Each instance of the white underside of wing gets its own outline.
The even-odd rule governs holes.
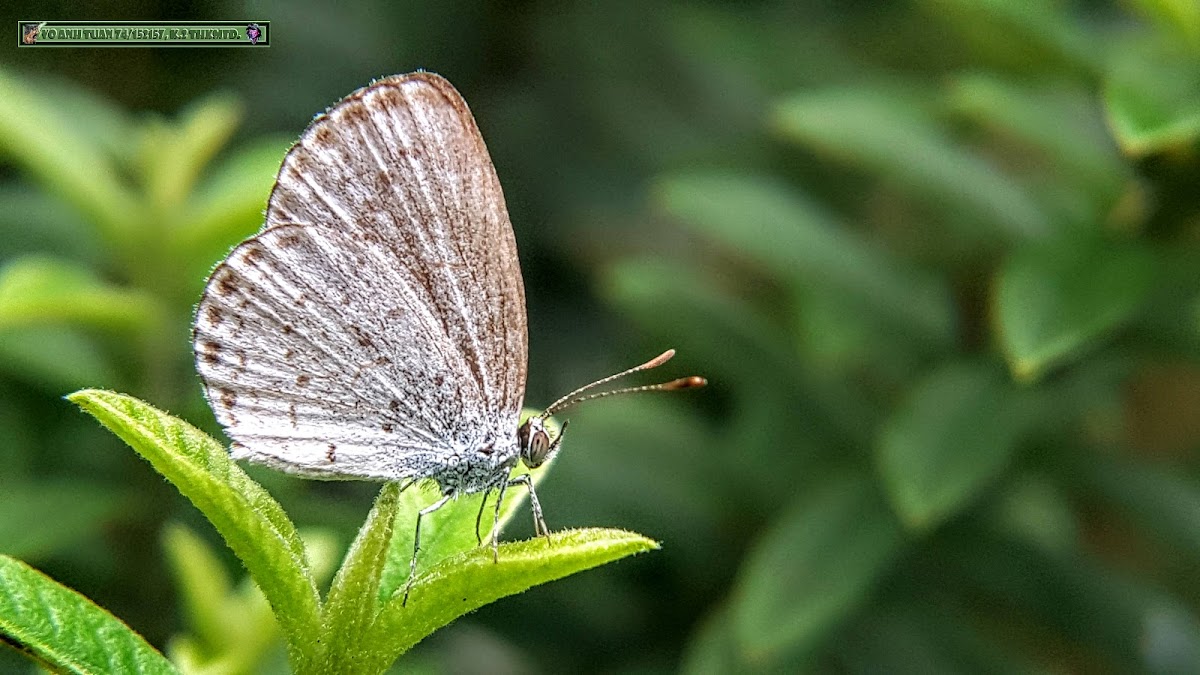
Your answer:
[[[526,369],[526,335],[523,287],[511,228],[496,175],[468,110],[448,83],[435,76],[420,74],[381,81],[348,97],[311,125],[285,160],[270,202],[265,229],[236,248],[212,274],[197,313],[194,342],[198,368],[214,411],[235,443],[235,455],[311,476],[380,478],[439,477],[463,464],[467,484],[516,456],[516,422],[523,397]]]

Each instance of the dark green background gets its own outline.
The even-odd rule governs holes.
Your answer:
[[[606,401],[571,413],[571,438],[541,496],[552,528],[592,525],[630,528],[662,541],[664,549],[506,599],[435,634],[400,666],[437,672],[1028,672],[1200,672],[1200,461],[1200,8],[1192,0],[663,3],[615,2],[375,2],[336,9],[324,3],[40,3],[2,19],[271,20],[270,49],[0,49],[0,551],[18,556],[110,609],[159,647],[186,628],[160,541],[165,523],[183,523],[219,545],[209,526],[131,451],[60,397],[83,386],[124,390],[216,432],[189,359],[188,325],[207,270],[237,241],[255,230],[281,154],[315,114],[374,77],[423,68],[444,74],[468,100],[492,152],[515,226],[529,304],[531,405],[675,346],[680,353],[664,375],[706,374],[712,386],[696,393]],[[305,482],[254,470],[302,526],[326,528],[345,546],[368,509],[375,486]],[[13,654],[1,654],[0,670],[24,668]]]

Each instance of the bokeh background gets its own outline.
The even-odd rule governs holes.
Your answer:
[[[188,614],[175,582],[180,558],[207,544],[235,578],[241,573],[208,524],[137,456],[61,397],[83,386],[127,391],[218,434],[191,364],[188,329],[207,271],[235,243],[255,230],[282,154],[314,114],[374,77],[423,68],[448,76],[472,106],[504,185],[524,268],[530,324],[530,406],[674,346],[680,353],[664,375],[706,374],[710,388],[678,395],[607,400],[572,412],[571,438],[541,493],[552,526],[620,526],[662,540],[663,549],[505,599],[438,632],[398,664],[397,672],[1149,672],[1200,673],[1200,8],[1193,0],[959,0],[763,2],[365,2],[340,8],[321,2],[137,2],[28,2],[1,12],[10,30],[17,19],[271,20],[270,49],[0,49],[0,551],[20,557],[107,607],[164,650],[188,640]],[[344,548],[368,509],[376,486],[306,482],[253,469],[301,525]],[[277,650],[251,670],[279,672]],[[29,669],[5,651],[0,672]]]

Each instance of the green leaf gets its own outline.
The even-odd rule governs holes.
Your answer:
[[[475,530],[476,520],[482,500],[487,499],[480,525],[482,543],[489,544],[495,509],[495,495],[478,493],[461,496],[447,504],[429,517],[422,520],[421,550],[418,558],[417,573],[418,577],[444,560],[479,547]],[[437,501],[440,495],[431,484],[417,484],[404,491],[400,496],[388,552],[379,586],[380,601],[387,601],[407,580],[412,556],[417,513]],[[520,486],[507,489],[500,516],[500,530],[513,518],[527,498],[524,488]],[[519,462],[511,476],[531,473],[536,488],[548,473],[557,457],[556,452],[536,470],[530,471]],[[558,433],[558,423],[551,419],[546,425],[552,436]],[[525,409],[521,415],[522,422],[530,415],[537,414],[540,410]]]
[[[46,666],[62,672],[98,675],[104,673],[177,673],[176,669],[141,637],[121,621],[76,592],[61,585],[21,562],[0,554],[0,633],[10,642]]]
[[[169,528],[164,542],[183,597],[189,633],[174,635],[169,642],[167,652],[173,663],[186,673],[209,674],[263,672],[266,659],[272,656],[280,642],[279,624],[261,590],[248,578],[233,588],[222,562],[207,543],[183,526],[175,525]],[[333,560],[339,552],[328,535],[318,531],[301,532],[318,584],[332,571]]]
[[[320,626],[320,599],[302,541],[279,504],[233,462],[223,446],[190,425],[129,396],[98,390],[83,390],[67,397],[128,443],[182,492],[212,523],[245,566],[271,604],[286,637],[294,670],[303,671],[321,661]]]
[[[685,650],[679,670],[686,675],[725,675],[729,673],[801,673],[814,672],[818,657],[810,653],[792,654],[766,660],[759,655],[757,659],[745,653],[736,638],[734,621],[730,617],[730,606],[724,603],[712,615],[705,619]]]
[[[114,329],[144,331],[154,326],[159,309],[153,297],[143,292],[118,288],[101,282],[88,271],[69,261],[34,255],[12,260],[0,270],[0,328],[65,321]]]
[[[76,132],[96,145],[119,165],[126,166],[136,150],[136,123],[135,115],[113,101],[72,79],[55,75],[42,71],[36,77],[38,94],[44,97],[64,120],[69,120]]]
[[[1122,150],[1134,158],[1175,149],[1187,150],[1200,135],[1200,69],[1196,65],[1196,54],[1171,45],[1150,40],[1131,39],[1114,44],[1114,64],[1105,83],[1104,102],[1110,128]]]
[[[406,607],[402,604],[400,591],[391,598],[368,633],[362,637],[359,647],[364,656],[362,672],[378,672],[384,670],[401,654],[432,632],[459,617],[503,597],[521,592],[535,586],[638,553],[659,548],[658,544],[640,535],[620,530],[595,528],[554,532],[550,544],[542,538],[500,545],[498,562],[493,562],[491,549],[477,547],[434,566],[414,584]]]
[[[870,481],[860,477],[827,480],[800,499],[773,523],[743,562],[732,596],[731,614],[737,639],[751,664],[765,664],[799,658],[815,649],[827,633],[865,601],[873,585],[898,556],[904,541],[901,529]]]
[[[1071,497],[1063,488],[1044,475],[1027,473],[1006,481],[996,499],[988,500],[986,515],[988,528],[1009,539],[1040,547],[1047,552],[1065,555],[1073,554],[1079,549],[1080,525]]]
[[[185,526],[171,523],[164,531],[163,542],[182,599],[188,628],[195,637],[201,651],[212,652],[229,644],[231,640],[248,629],[242,616],[233,616],[225,610],[227,598],[232,594],[231,582],[222,562],[202,539]]]
[[[54,102],[44,97],[32,81],[22,79],[0,69],[0,154],[8,156],[43,184],[86,214],[110,245],[126,245],[139,227],[140,206],[132,193],[116,178],[121,174],[101,148],[61,115]]]
[[[370,627],[382,605],[379,596],[379,585],[388,554],[401,493],[401,483],[393,482],[384,485],[371,511],[346,555],[329,591],[323,613],[324,640],[328,646],[328,667],[336,667],[343,672],[356,672],[355,664],[360,656],[357,641]]]
[[[1088,23],[1069,13],[1072,4],[1054,0],[1023,0],[1017,3],[1006,0],[921,0],[930,16],[950,23],[960,31],[980,56],[986,56],[1004,66],[1044,76],[1062,69],[1075,76],[1087,76],[1097,68],[1102,54],[1096,46],[1101,38],[1086,31]]]
[[[166,212],[182,205],[205,167],[236,130],[242,115],[240,103],[226,96],[213,96],[196,103],[183,112],[177,124],[172,126],[154,125],[148,127],[143,141],[141,164],[149,196],[161,211]]]
[[[1200,53],[1200,5],[1192,0],[1132,0],[1131,4],[1157,21],[1160,26],[1176,31],[1181,38],[1189,45],[1194,52]]]
[[[955,111],[1003,137],[1020,141],[1024,145],[1016,150],[1032,149],[1050,163],[1049,171],[1037,177],[1049,189],[1060,192],[1071,190],[1075,181],[1086,191],[1073,199],[1092,199],[1096,204],[1087,221],[1089,228],[1105,217],[1132,177],[1127,166],[1111,142],[1109,133],[1095,104],[1094,93],[1081,87],[1071,87],[1058,83],[1038,86],[1022,85],[994,75],[974,73],[956,78],[949,89],[949,102]]]
[[[915,386],[908,399],[897,408],[881,430],[877,452],[879,470],[892,504],[908,527],[916,529],[932,528],[959,512],[1008,465],[1026,423],[1030,407],[1026,405],[1024,395],[1013,387],[1003,373],[985,364],[950,364],[935,372]]]
[[[28,560],[62,550],[82,537],[92,533],[119,511],[123,501],[121,494],[109,487],[79,481],[65,482],[43,482],[32,483],[9,483],[0,488],[0,552]],[[48,513],[52,526],[34,526],[34,524],[47,522]]]
[[[1094,238],[1063,241],[1043,246],[1022,247],[1006,261],[999,272],[994,298],[994,323],[1002,348],[1015,376],[1023,380],[1035,380],[1057,363],[1071,358],[1129,318],[1150,289],[1154,275],[1154,259],[1148,252],[1134,246]]]
[[[1019,240],[1041,237],[1055,230],[1044,212],[1020,185],[974,153],[955,145],[913,97],[886,93],[871,89],[836,89],[795,95],[781,101],[774,110],[773,123],[786,137],[875,173],[919,195],[956,219],[968,217],[1005,238]]]
[[[790,188],[770,178],[729,174],[676,175],[659,181],[656,190],[657,200],[671,215],[760,264],[771,274],[862,302],[878,313],[934,342],[944,344],[952,338],[954,320],[946,288],[936,280],[911,269],[860,242]]]

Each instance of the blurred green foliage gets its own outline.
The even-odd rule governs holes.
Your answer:
[[[1200,278],[1200,6],[1191,0],[914,0],[902,3],[528,3],[505,9],[470,3],[371,3],[339,15],[304,1],[260,8],[279,38],[268,51],[22,50],[0,64],[0,435],[0,551],[26,560],[109,608],[159,647],[184,630],[159,541],[170,520],[213,542],[211,531],[145,467],[57,397],[82,386],[117,387],[215,431],[191,370],[186,330],[207,269],[255,228],[282,152],[314,112],[376,76],[423,67],[446,74],[470,102],[495,158],[517,231],[531,312],[530,406],[673,345],[681,354],[670,367],[709,376],[710,389],[682,396],[605,401],[573,413],[572,437],[541,494],[552,528],[613,524],[661,539],[662,551],[531,591],[465,618],[414,650],[409,669],[754,672],[1196,672],[1200,657]],[[328,527],[345,547],[370,504],[371,486],[316,484],[253,471],[301,525]],[[243,9],[214,3],[194,18],[229,18]],[[147,2],[138,18],[183,18]],[[49,512],[53,523],[31,532],[30,520]]]

